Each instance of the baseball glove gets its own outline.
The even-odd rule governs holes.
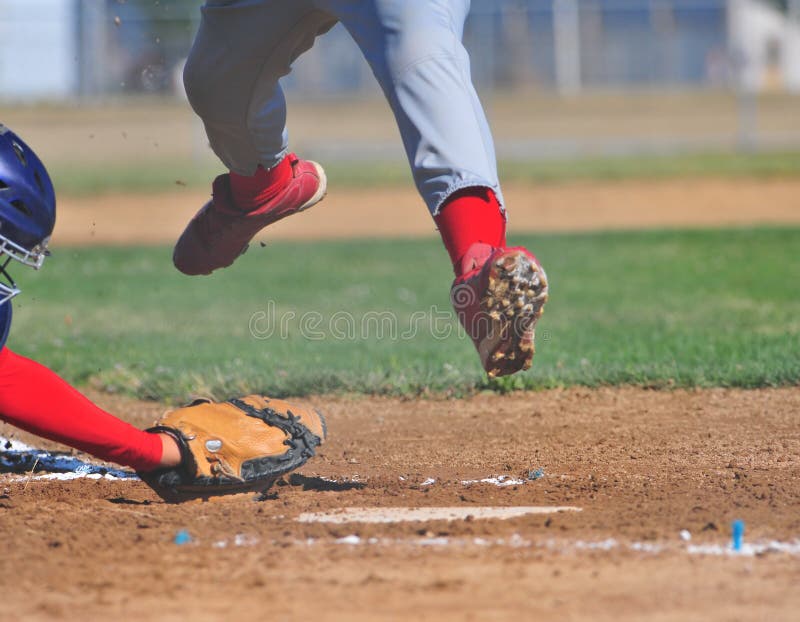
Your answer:
[[[291,405],[286,402],[256,395],[219,403],[199,399],[188,406],[166,413],[149,432],[166,433],[175,438],[181,450],[182,462],[178,467],[138,474],[166,502],[176,502],[225,494],[266,490],[281,476],[303,465],[315,452],[326,436],[325,422],[321,414],[315,410]]]

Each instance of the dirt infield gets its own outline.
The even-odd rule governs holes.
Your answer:
[[[140,481],[82,477],[67,482],[34,474],[0,474],[0,600],[7,620],[50,620],[299,620],[796,620],[800,599],[800,389],[663,391],[621,388],[559,390],[454,400],[407,400],[321,396],[310,400],[327,415],[331,438],[314,460],[259,501],[248,495],[176,506],[164,504]],[[512,232],[800,224],[800,180],[696,180],[507,186]],[[171,243],[206,196],[179,189],[167,195],[115,196],[60,201],[55,245]],[[434,235],[433,225],[412,189],[334,190],[315,210],[271,227],[267,237],[288,239]],[[94,393],[94,400],[141,427],[151,424],[164,406]],[[298,522],[300,516],[349,508],[380,508],[389,522]],[[401,508],[472,508],[475,512],[452,520],[399,521]],[[566,507],[581,509],[503,519],[479,517],[490,508]],[[740,553],[730,551],[732,520],[746,521],[745,544]],[[40,447],[57,447],[0,423],[0,434]],[[189,533],[190,543],[175,544],[180,531]]]
[[[507,184],[505,193],[510,212],[509,233],[538,232],[741,226],[759,224],[799,224],[798,198],[800,194],[800,179],[741,179],[710,179],[618,181],[555,185]],[[54,245],[115,244],[172,244],[193,214],[209,198],[206,193],[179,189],[174,192],[154,195],[112,195],[78,199],[68,197],[60,200]],[[406,188],[362,189],[330,188],[328,198],[308,212],[273,225],[261,236],[266,239],[309,239],[363,237],[411,237],[436,234],[427,211],[410,184]]]
[[[800,389],[681,391],[626,389],[574,389],[444,401],[317,397],[310,401],[327,413],[331,437],[316,459],[258,503],[246,495],[219,501],[172,506],[161,503],[141,482],[124,480],[55,481],[8,474],[0,476],[0,564],[4,616],[12,620],[196,619],[447,620],[793,620],[800,605],[800,430],[796,423]],[[297,522],[300,514],[356,507],[415,508],[480,507],[577,506],[583,511],[518,517],[505,520],[476,518],[384,524]],[[95,394],[91,397],[141,426],[152,422],[162,406]],[[737,518],[747,521],[743,553],[729,553],[730,523]],[[0,434],[31,442],[36,439],[0,425]],[[174,543],[180,529],[191,534],[190,544]]]

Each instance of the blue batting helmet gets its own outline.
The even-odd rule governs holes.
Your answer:
[[[43,164],[33,151],[12,131],[0,123],[0,258],[6,257],[0,268],[8,283],[0,283],[0,303],[17,294],[18,290],[5,270],[8,262],[13,259],[38,270],[47,254],[47,245],[55,223],[55,194],[50,178]]]
[[[55,194],[49,175],[37,155],[11,130],[0,124],[0,252],[26,265],[39,268],[46,253],[46,247],[55,224]]]

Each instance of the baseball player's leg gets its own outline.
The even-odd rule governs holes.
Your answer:
[[[282,70],[275,62],[268,62],[273,54],[276,42],[280,43],[303,12],[308,10],[307,4],[301,1],[295,3],[261,2],[208,2],[202,9],[201,22],[184,69],[184,83],[189,102],[204,123],[211,147],[228,169],[244,175],[252,175],[260,164],[269,169],[279,162],[286,151],[287,139],[285,127],[286,107],[283,94],[278,83],[279,76],[288,72],[288,67]],[[278,4],[295,8],[279,12],[269,8]]]
[[[502,203],[492,138],[482,107],[470,79],[469,57],[461,42],[463,27],[469,8],[469,0],[372,0],[354,3],[337,0],[319,0],[319,4],[334,12],[357,42],[380,84],[395,115],[417,187],[432,214],[436,214],[450,194],[467,187],[489,187]]]
[[[320,0],[333,6],[337,15],[356,40],[372,68],[395,114],[417,187],[432,214],[437,217],[447,208],[450,217],[438,223],[454,266],[473,242],[480,241],[496,246],[502,245],[505,222],[492,137],[483,109],[471,81],[468,55],[461,41],[469,4],[467,0],[378,0],[356,3]],[[461,212],[461,204],[467,205],[457,219],[453,212]]]
[[[99,408],[49,369],[6,348],[0,349],[0,419],[45,438],[66,444],[105,460],[132,467],[140,471],[150,471],[161,467],[177,465],[180,461],[180,453],[174,440],[165,435],[148,433],[138,429]]]
[[[453,287],[453,301],[460,319],[473,340],[486,370],[493,375],[503,375],[529,367],[533,352],[533,329],[547,295],[546,279],[535,257],[523,248],[506,249],[505,216],[496,167],[496,159],[490,130],[470,77],[469,57],[461,41],[469,0],[373,0],[357,3],[335,0],[317,0],[337,15],[358,43],[371,66],[395,114],[418,189],[436,221],[451,258],[457,278]]]
[[[335,24],[336,19],[314,8],[309,0],[286,2],[278,0],[230,0],[226,2],[209,2],[202,8],[202,21],[184,71],[184,82],[190,103],[205,125],[211,147],[231,172],[215,179],[212,199],[195,217],[177,243],[173,257],[176,267],[186,274],[207,274],[217,268],[229,265],[245,250],[250,239],[262,228],[279,219],[312,206],[325,195],[325,172],[315,163],[302,161],[287,152],[286,104],[278,79],[289,73],[292,62],[313,44],[315,37]]]

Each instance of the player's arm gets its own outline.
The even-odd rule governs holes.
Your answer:
[[[167,435],[150,433],[140,430],[98,407],[51,370],[4,347],[0,352],[0,418],[20,428],[38,435],[73,447],[102,459],[131,467],[139,471],[150,471],[165,466],[173,466],[179,463],[180,455],[174,440]]]

